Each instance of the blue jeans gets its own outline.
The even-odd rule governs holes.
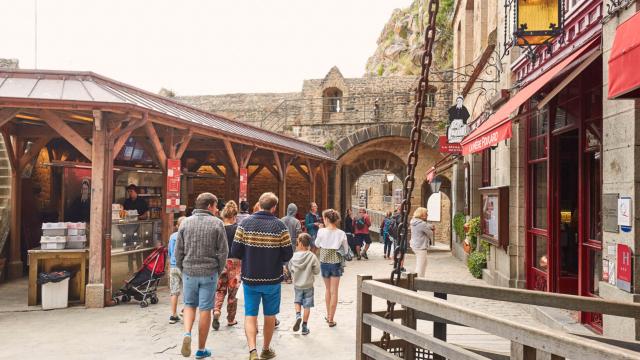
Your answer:
[[[262,302],[264,316],[274,316],[278,314],[280,309],[281,295],[281,284],[263,285],[249,285],[244,282],[243,287],[244,298],[245,316],[258,316],[260,303]]]
[[[199,308],[201,310],[209,310],[213,309],[213,302],[217,286],[218,274],[216,273],[215,275],[198,277],[191,276],[183,274],[183,294],[185,307]]]
[[[343,269],[340,263],[321,263],[321,276],[324,278],[337,277],[341,277],[343,274]]]

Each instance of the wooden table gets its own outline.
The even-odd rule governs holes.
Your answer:
[[[70,301],[77,300],[83,304],[85,300],[86,275],[89,250],[87,249],[43,250],[39,248],[28,250],[29,279],[28,294],[28,306],[34,306],[38,304],[40,287],[37,283],[38,273],[65,270],[75,273],[70,279],[69,292],[69,297]]]

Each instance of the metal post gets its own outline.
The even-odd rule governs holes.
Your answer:
[[[446,323],[434,322],[433,325],[433,331],[434,337],[441,340],[446,342],[447,336],[447,327]],[[440,299],[447,300],[447,293],[434,293],[435,297]],[[446,360],[443,356],[435,354],[433,356],[433,360]]]

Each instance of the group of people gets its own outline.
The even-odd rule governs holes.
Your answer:
[[[270,347],[274,331],[278,324],[276,316],[280,311],[281,285],[286,273],[291,275],[294,286],[296,320],[292,329],[306,335],[310,332],[308,323],[311,309],[314,305],[314,281],[316,275],[321,274],[325,285],[326,325],[336,327],[335,315],[338,299],[338,289],[344,266],[345,254],[349,253],[348,235],[339,228],[340,215],[336,210],[328,209],[319,214],[316,204],[311,203],[311,210],[305,220],[305,233],[296,217],[297,205],[289,204],[285,218],[280,219],[275,215],[278,204],[278,196],[269,192],[261,195],[253,214],[248,213],[248,204],[242,202],[239,209],[235,202],[229,200],[219,212],[217,198],[212,193],[202,193],[197,198],[192,216],[179,218],[177,232],[171,235],[169,244],[170,266],[170,284],[172,311],[169,321],[176,324],[180,319],[177,313],[178,295],[183,294],[183,319],[185,332],[181,350],[182,356],[191,357],[191,332],[198,314],[198,348],[194,356],[199,359],[212,356],[206,346],[209,324],[217,331],[220,326],[221,310],[226,297],[227,303],[227,326],[236,326],[237,294],[242,283],[244,299],[245,330],[250,360],[275,358],[276,352]],[[262,303],[264,341],[259,355],[256,341],[258,330],[257,317]]]

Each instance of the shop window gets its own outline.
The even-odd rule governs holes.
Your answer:
[[[342,98],[343,94],[341,90],[337,88],[329,88],[324,91],[323,96],[323,103],[324,107],[323,112],[326,113],[337,113],[342,111]]]
[[[549,262],[548,255],[547,238],[544,236],[533,236],[534,247],[535,251],[535,258],[534,267],[544,272],[548,272]]]
[[[532,227],[539,229],[547,229],[548,225],[547,216],[547,212],[548,208],[547,203],[548,186],[547,181],[547,163],[546,162],[541,162],[531,165],[532,194],[533,212]]]
[[[482,153],[482,187],[486,187],[491,186],[491,149],[485,149]]]

